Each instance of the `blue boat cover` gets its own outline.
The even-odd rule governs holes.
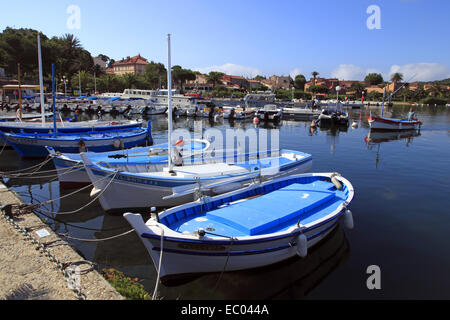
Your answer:
[[[317,181],[310,184],[293,184],[271,192],[260,197],[230,205],[207,213],[206,218],[229,226],[245,234],[252,235],[262,234],[266,231],[308,212],[335,198],[336,194],[329,190],[334,188],[332,183],[321,181]]]

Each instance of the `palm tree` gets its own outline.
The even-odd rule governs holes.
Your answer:
[[[398,72],[393,74],[392,73],[391,80],[394,84],[394,91],[397,87],[399,82],[403,80],[403,74]]]
[[[312,75],[314,79],[314,85],[316,85],[316,78],[319,74],[319,72],[315,71],[314,72],[313,70]]]

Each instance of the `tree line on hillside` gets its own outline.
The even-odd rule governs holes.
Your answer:
[[[40,33],[43,62],[44,83],[51,88],[51,65],[55,64],[57,84],[57,90],[63,92],[67,87],[67,94],[80,89],[84,93],[94,93],[94,89],[100,92],[122,92],[126,88],[145,89],[167,88],[167,71],[164,64],[152,61],[146,66],[142,74],[131,74],[117,75],[107,74],[94,60],[89,51],[84,49],[79,39],[71,34],[65,34],[59,37],[55,36],[51,38],[36,30],[30,29],[15,29],[7,27],[0,35],[0,68],[4,68],[7,74],[17,79],[18,63],[21,67],[21,78],[24,83],[38,83],[37,35]],[[334,98],[328,87],[314,84],[320,73],[315,70],[312,74],[314,83],[305,93],[306,77],[301,74],[290,80],[293,90],[278,89],[274,91],[278,99],[291,99],[293,94],[296,99],[310,99],[317,93],[327,94],[329,98]],[[433,96],[433,98],[450,101],[450,91],[445,89],[442,85],[450,85],[450,79],[440,81],[435,81],[428,90],[424,90],[424,83],[420,81],[418,90],[411,90],[407,87],[403,88],[394,98],[394,100],[413,101],[419,101]],[[243,86],[238,90],[229,89],[222,85],[223,72],[212,71],[207,76],[207,81],[213,85],[213,89],[205,95],[217,97],[242,97],[246,94]],[[382,88],[388,84],[379,73],[369,73],[362,82],[354,83],[350,89],[353,94],[341,95],[350,99],[360,99],[367,86],[378,86]],[[185,82],[195,80],[199,72],[185,69],[178,65],[172,67],[172,76],[174,85],[184,91]],[[371,92],[366,94],[366,100],[380,100],[384,94],[378,92]],[[402,74],[394,73],[389,80],[397,85],[404,80]],[[111,67],[116,61],[101,53],[98,57]],[[269,90],[267,86],[262,85],[248,89],[249,92]],[[252,79],[260,81],[266,79],[264,76],[258,75]],[[66,79],[66,87],[63,80]]]

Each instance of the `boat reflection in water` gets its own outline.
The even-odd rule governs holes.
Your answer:
[[[422,136],[421,135],[420,131],[415,130],[410,130],[406,131],[393,131],[388,132],[374,131],[370,131],[368,135],[365,139],[365,141],[368,145],[373,144],[380,144],[380,143],[404,139],[407,145],[412,142],[414,137]]]
[[[421,136],[420,130],[395,131],[374,131],[370,130],[368,136],[364,140],[366,144],[368,150],[372,150],[372,147],[377,146],[376,161],[376,167],[377,169],[380,162],[380,147],[382,143],[395,141],[400,140],[405,140],[407,148],[414,138]]]
[[[329,235],[310,250],[307,257],[303,259],[295,257],[273,265],[260,268],[238,271],[200,275],[193,278],[181,278],[173,282],[166,282],[160,288],[159,296],[170,298],[209,299],[237,299],[253,299],[257,300],[276,299],[302,299],[342,263],[348,258],[350,250],[349,245],[342,227],[338,224]]]

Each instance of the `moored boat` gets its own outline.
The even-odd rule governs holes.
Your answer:
[[[129,213],[123,215],[134,229],[150,255],[162,280],[182,274],[189,274],[243,270],[269,265],[285,260],[297,255],[305,258],[310,248],[326,237],[336,226],[340,218],[344,217],[347,227],[353,228],[353,217],[348,208],[354,197],[354,189],[349,181],[337,174],[325,173],[312,173],[285,177],[265,182],[261,184],[256,183],[241,189],[217,196],[186,204],[166,210],[159,214],[155,214],[145,223],[141,215]]]
[[[130,168],[137,165],[146,165],[148,169],[161,165],[167,165],[168,159],[168,143],[157,145],[105,152],[88,152],[84,154],[94,163],[101,162],[108,165],[109,167],[127,171]],[[52,159],[58,175],[60,186],[70,187],[90,184],[91,182],[84,168],[82,159],[79,153],[66,153],[56,152],[52,147],[46,147]],[[183,157],[190,157],[207,151],[210,146],[210,141],[199,139],[193,139],[190,141],[183,141],[183,145],[180,150]]]
[[[370,115],[368,118],[369,125],[371,129],[376,130],[416,130],[421,128],[422,123],[418,120],[399,119],[380,117]]]
[[[102,162],[93,163],[85,154],[81,154],[85,168],[94,187],[93,196],[99,194],[99,200],[102,207],[105,211],[123,211],[129,209],[135,209],[139,210],[149,207],[169,207],[196,200],[196,193],[188,193],[179,197],[165,198],[171,196],[175,187],[188,187],[192,185],[199,184],[206,188],[218,182],[234,180],[227,186],[232,189],[236,189],[260,175],[272,178],[298,173],[308,172],[312,166],[312,156],[299,151],[287,150],[281,150],[271,153],[263,159],[261,152],[244,157],[235,155],[233,159],[220,157],[205,159],[179,166],[174,166],[170,171],[166,163],[156,166],[149,167],[144,164],[131,166],[125,171],[119,171],[115,168]],[[226,188],[210,189],[211,194],[224,193]]]
[[[108,131],[79,133],[61,133],[39,134],[13,133],[8,133],[0,132],[0,138],[10,145],[21,157],[34,158],[47,157],[49,154],[45,146],[51,147],[57,151],[65,153],[76,153],[82,151],[103,152],[129,148],[145,144],[151,137],[148,130],[143,128],[137,128],[135,129],[129,129]]]

